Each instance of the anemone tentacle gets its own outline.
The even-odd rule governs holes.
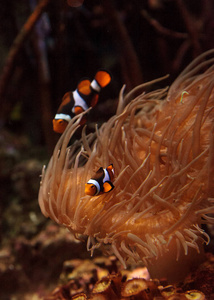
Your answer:
[[[82,114],[74,118],[69,124],[57,144],[52,157],[47,168],[43,170],[39,195],[39,203],[43,214],[57,222],[66,226],[75,234],[88,236],[88,249],[92,251],[103,244],[111,247],[112,251],[125,266],[126,260],[130,257],[136,260],[141,259],[144,263],[162,255],[170,249],[174,242],[177,248],[175,258],[178,259],[181,253],[187,254],[189,247],[200,252],[200,244],[208,241],[207,235],[201,228],[201,223],[214,223],[213,218],[208,214],[214,211],[213,200],[214,182],[213,178],[214,162],[214,50],[210,50],[191,63],[174,82],[169,89],[165,88],[147,93],[144,92],[131,101],[131,97],[147,85],[141,86],[124,96],[124,86],[121,90],[117,113],[92,134],[87,135],[84,128],[81,140],[69,144],[79,125]],[[85,184],[99,167],[105,167],[111,163],[115,166],[115,188],[111,192],[94,197],[85,195],[84,190]]]

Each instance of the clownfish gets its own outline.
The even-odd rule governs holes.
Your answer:
[[[103,169],[104,168],[100,167],[93,177],[85,184],[85,193],[86,195],[95,196],[105,193],[109,192],[114,188],[114,184],[113,186],[112,181],[114,177],[114,169],[113,164],[110,164],[107,168]]]
[[[53,120],[53,130],[59,133],[63,133],[70,120],[75,116],[86,110],[90,107],[94,107],[97,104],[100,90],[109,84],[111,80],[111,75],[107,71],[101,70],[96,73],[96,74],[93,80],[85,79],[81,80],[78,85],[76,91],[68,92],[63,96],[61,105],[59,107],[55,116]],[[84,117],[81,124],[83,125],[86,121]]]

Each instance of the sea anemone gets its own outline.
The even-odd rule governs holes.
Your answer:
[[[78,238],[87,237],[87,249],[92,251],[104,245],[107,253],[114,253],[125,267],[129,258],[148,264],[157,262],[161,265],[160,258],[169,270],[170,257],[176,262],[183,254],[189,257],[191,253],[201,252],[201,244],[209,242],[209,235],[201,228],[202,224],[213,223],[214,219],[208,214],[214,211],[214,79],[214,50],[210,50],[196,58],[180,75],[169,88],[160,89],[146,93],[144,92],[132,100],[133,96],[157,81],[147,83],[136,88],[124,96],[124,86],[120,94],[116,115],[94,132],[86,135],[86,129],[82,129],[82,139],[73,142],[75,133],[80,123],[82,115],[76,116],[69,124],[57,144],[47,168],[43,170],[39,195],[39,203],[42,213],[56,222],[65,226]],[[115,169],[114,189],[110,192],[96,196],[85,195],[85,184],[101,166],[105,168],[112,163]]]

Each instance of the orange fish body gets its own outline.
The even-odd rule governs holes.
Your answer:
[[[59,107],[55,116],[53,120],[53,130],[59,133],[63,133],[69,122],[73,117],[88,109],[89,107],[93,107],[97,104],[100,91],[111,82],[111,75],[107,71],[101,70],[96,73],[95,78],[91,81],[87,79],[82,79],[78,85],[76,90],[72,92],[68,92],[63,96],[61,105]],[[86,118],[83,118],[81,123],[83,124],[86,122]]]
[[[88,195],[93,196],[97,196],[104,193],[110,192],[114,187],[114,186],[112,183],[112,181],[114,177],[114,169],[113,164],[110,164],[107,168],[103,169],[102,166],[96,173],[85,185],[85,194]]]

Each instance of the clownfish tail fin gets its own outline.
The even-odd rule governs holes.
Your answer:
[[[101,70],[97,72],[95,76],[95,79],[101,88],[103,88],[108,85],[111,81],[111,77],[110,73],[104,70]]]
[[[109,170],[113,170],[114,169],[113,164],[111,164],[106,168]]]
[[[105,169],[107,170],[111,180],[114,178],[114,169],[113,164],[111,164]]]

